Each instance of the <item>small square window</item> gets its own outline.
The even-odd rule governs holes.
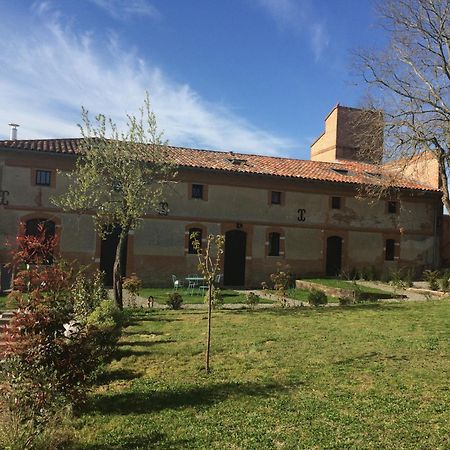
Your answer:
[[[397,214],[398,210],[398,203],[395,201],[388,201],[387,207],[388,213],[393,214]]]
[[[201,184],[192,184],[192,189],[191,196],[192,198],[203,199],[203,185]]]
[[[271,204],[281,204],[282,194],[281,192],[277,191],[271,191]]]
[[[334,197],[334,195],[331,199],[331,208],[334,209],[341,209],[341,197]]]
[[[36,185],[45,186],[50,186],[51,184],[51,171],[45,170],[36,170],[36,176],[35,183]]]

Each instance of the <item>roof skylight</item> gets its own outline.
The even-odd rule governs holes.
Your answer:
[[[336,168],[332,167],[334,168],[330,169],[337,173],[341,175],[345,175],[345,176],[349,175],[349,170],[342,168]]]

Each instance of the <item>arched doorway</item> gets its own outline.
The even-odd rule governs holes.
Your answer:
[[[224,270],[224,284],[230,286],[243,286],[245,283],[245,273],[246,251],[246,232],[239,230],[232,230],[225,233]]]
[[[342,238],[338,236],[332,236],[327,239],[326,264],[326,276],[335,276],[340,274],[342,266]]]
[[[118,245],[121,228],[117,226],[112,228],[101,241],[100,260],[100,270],[104,272],[104,282],[106,286],[113,286],[113,269],[117,246]],[[122,276],[126,275],[127,246],[128,242],[126,242],[125,247],[124,254],[121,262]]]

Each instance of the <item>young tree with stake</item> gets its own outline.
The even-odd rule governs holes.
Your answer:
[[[205,369],[207,373],[210,371],[210,357],[211,335],[212,309],[212,305],[214,293],[214,282],[220,270],[221,257],[224,251],[225,236],[221,235],[215,235],[209,234],[206,240],[206,245],[203,250],[202,245],[198,238],[198,233],[195,232],[191,234],[190,238],[197,253],[199,263],[198,267],[203,276],[208,287],[208,291],[207,295],[208,301],[207,338],[205,357]]]

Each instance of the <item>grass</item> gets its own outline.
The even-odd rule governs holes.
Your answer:
[[[139,294],[146,299],[149,295],[153,296],[158,303],[165,304],[169,294],[175,291],[171,288],[142,288]],[[234,304],[245,303],[245,294],[232,290],[226,290],[221,290],[223,298],[225,304]],[[183,296],[183,303],[192,304],[204,304],[204,295],[199,295],[197,290],[194,291],[194,295],[192,295],[185,289],[181,289],[176,290]],[[272,301],[260,298],[260,303],[273,303]]]
[[[450,392],[448,381],[450,374],[449,356],[450,350],[450,301],[358,305],[345,308],[283,309],[248,311],[217,311],[213,313],[212,372],[208,375],[202,370],[206,324],[204,311],[143,311],[136,314],[131,325],[125,329],[115,359],[88,400],[75,424],[78,449],[326,449],[352,448],[357,449],[442,449],[450,447]]]
[[[0,294],[0,311],[7,309],[7,294]]]
[[[345,289],[350,290],[354,290],[354,286],[352,281],[347,281],[339,279],[331,278],[312,278],[308,279],[302,279],[302,281],[310,282],[320,284],[328,287]],[[359,289],[362,293],[388,294],[392,294],[391,292],[384,290],[372,287],[365,286],[356,282]]]
[[[286,291],[287,297],[288,297],[295,300],[303,302],[308,303],[308,296],[310,292],[310,291],[307,290],[297,289],[292,288],[294,289],[289,289]],[[328,302],[329,303],[338,303],[338,299],[334,297],[330,296],[327,296]]]

